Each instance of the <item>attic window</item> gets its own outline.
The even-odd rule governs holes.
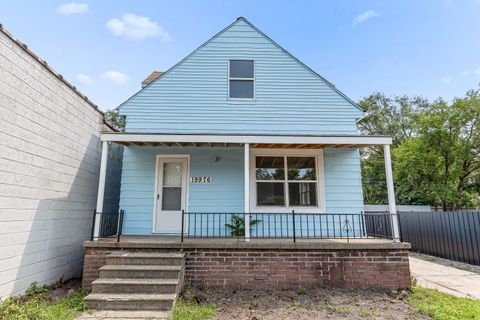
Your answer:
[[[230,60],[229,69],[229,98],[234,99],[254,99],[254,60]]]

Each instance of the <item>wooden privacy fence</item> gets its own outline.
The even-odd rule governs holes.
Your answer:
[[[412,251],[419,252],[455,261],[463,262],[471,264],[480,265],[480,212],[467,211],[433,212],[399,212],[401,241],[412,243]],[[382,224],[385,222],[379,220],[384,218],[380,215],[377,219],[374,215],[373,218],[367,219],[366,224],[367,233],[375,232],[378,224]],[[385,230],[386,235],[389,236],[391,231],[388,226]]]

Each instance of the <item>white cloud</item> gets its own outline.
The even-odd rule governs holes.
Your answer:
[[[355,27],[361,24],[367,20],[371,18],[379,16],[379,13],[378,13],[373,10],[369,10],[362,13],[355,17],[351,25]]]
[[[441,79],[442,83],[446,84],[450,84],[452,80],[450,77],[442,77]]]
[[[148,37],[159,37],[163,41],[167,41],[171,40],[169,33],[161,26],[156,22],[152,21],[147,17],[143,17],[132,13],[128,13],[123,15],[119,18],[114,18],[106,22],[106,27],[116,36],[125,36],[130,39],[142,40]]]
[[[112,82],[116,84],[124,84],[128,82],[129,81],[129,77],[126,75],[118,71],[111,70],[106,72],[102,75],[102,79],[106,81]]]
[[[90,76],[86,75],[82,73],[80,73],[79,75],[78,73],[77,80],[82,84],[86,85],[90,85],[94,82],[93,81]]]
[[[65,3],[56,8],[55,12],[68,15],[69,14],[78,14],[87,13],[88,11],[88,4],[82,3],[72,2],[70,3]]]
[[[459,75],[464,76],[468,76],[472,75],[479,76],[480,78],[480,67],[476,69],[466,69],[459,72]]]
[[[445,6],[449,7],[452,6],[452,5],[455,0],[444,0],[444,2]]]

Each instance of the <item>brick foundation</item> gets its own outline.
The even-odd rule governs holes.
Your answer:
[[[184,248],[186,264],[185,277],[185,282],[197,286],[223,288],[232,288],[283,289],[303,287],[321,287],[332,286],[346,288],[377,288],[396,289],[410,287],[410,276],[408,254],[408,248],[400,247],[399,248],[377,249],[286,249],[254,248],[250,249],[218,248]],[[166,249],[138,248],[110,248],[88,247],[86,249],[83,277],[83,286],[88,288],[93,280],[98,279],[98,269],[105,264],[105,255],[117,250],[136,251],[166,251]]]

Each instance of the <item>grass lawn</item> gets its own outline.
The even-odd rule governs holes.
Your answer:
[[[181,298],[176,302],[174,309],[170,312],[169,316],[169,320],[202,320],[213,319],[216,314],[216,308],[214,304],[207,304],[201,305],[195,302],[187,302]]]
[[[419,319],[454,320],[480,320],[480,300],[460,298],[431,289],[427,289],[413,284],[410,294],[407,290],[400,295],[372,290],[346,290],[331,288],[323,288],[308,290],[273,291],[268,292],[249,290],[213,290],[199,291],[191,288],[184,291],[183,297],[178,300],[175,307],[169,314],[168,320],[188,320],[230,319],[234,317],[238,319],[295,319],[299,320],[320,318],[343,319]],[[80,288],[80,281],[67,282],[47,288],[32,286],[23,297],[10,298],[0,304],[0,319],[4,320],[72,320],[86,309],[83,299],[86,293]]]
[[[83,301],[85,294],[83,290],[76,288],[67,290],[61,284],[49,288],[33,286],[29,289],[23,297],[13,297],[8,299],[1,303],[0,308],[0,319],[9,320],[58,320],[56,319],[69,320],[73,319],[77,316],[85,309],[85,305]]]
[[[412,294],[407,299],[408,303],[412,305],[416,310],[425,314],[437,320],[480,320],[480,300],[465,298],[461,298],[457,297],[431,289],[424,288],[414,284],[412,287]]]

